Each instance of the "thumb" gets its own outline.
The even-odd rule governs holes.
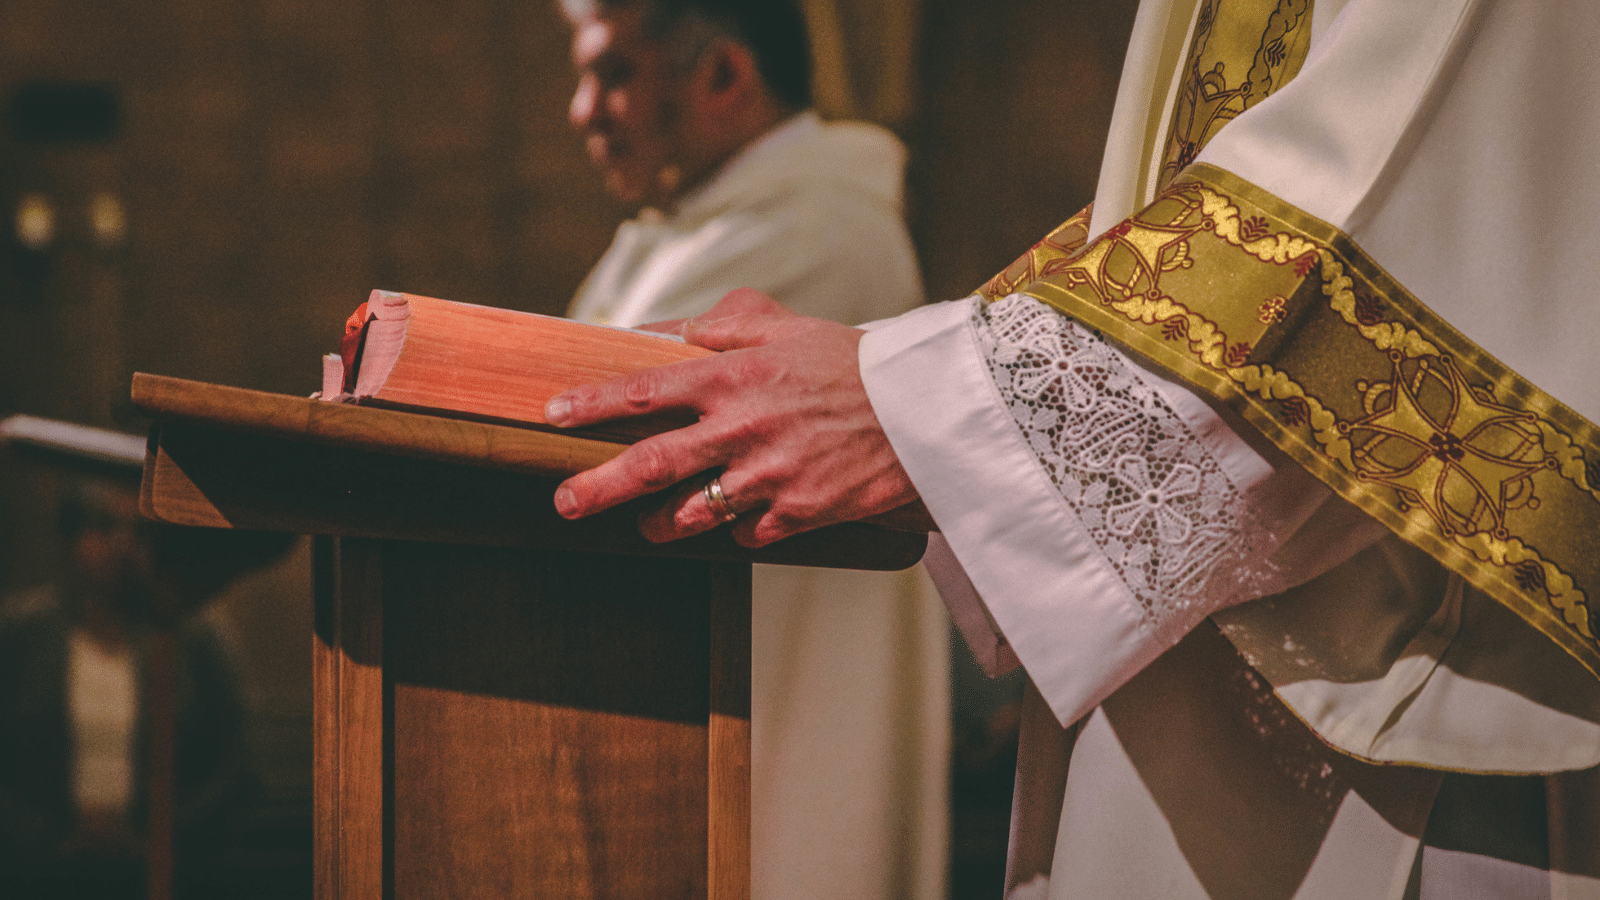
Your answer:
[[[716,350],[729,350],[763,345],[770,342],[800,317],[766,295],[753,289],[743,288],[732,291],[709,311],[684,322],[681,332],[686,342]]]
[[[741,315],[758,314],[784,314],[790,312],[770,296],[754,288],[742,287],[728,292],[721,300],[710,309],[695,318],[697,320],[711,320]]]

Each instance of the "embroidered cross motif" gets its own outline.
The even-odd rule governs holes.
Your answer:
[[[1426,510],[1447,534],[1469,534],[1487,531],[1502,539],[1506,536],[1505,513],[1512,507],[1538,503],[1532,492],[1532,475],[1545,466],[1545,455],[1535,420],[1524,412],[1497,404],[1471,387],[1449,357],[1417,361],[1407,373],[1402,354],[1395,353],[1393,382],[1356,386],[1366,393],[1369,415],[1340,428],[1352,437],[1358,477],[1391,486],[1410,504]]]

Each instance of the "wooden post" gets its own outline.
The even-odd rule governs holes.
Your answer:
[[[148,844],[145,863],[148,900],[171,900],[174,892],[175,859],[174,836],[178,647],[175,626],[163,625],[151,635],[146,667],[145,700],[149,716],[150,739],[148,765]]]
[[[314,727],[315,844],[318,849],[315,873],[316,896],[325,900],[381,900],[385,895],[385,694],[382,663],[383,639],[381,543],[377,540],[318,537],[314,551],[316,623],[313,657],[316,704]]]
[[[747,565],[719,565],[712,569],[710,600],[711,646],[708,803],[708,900],[750,900],[750,826],[751,804],[750,770],[751,642],[751,568]]]

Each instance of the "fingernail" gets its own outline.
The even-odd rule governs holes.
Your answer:
[[[563,397],[556,397],[547,402],[544,412],[545,419],[550,424],[560,426],[571,416],[571,402]]]
[[[554,505],[558,513],[566,518],[573,518],[577,504],[575,492],[569,488],[564,486],[557,489],[554,495]]]

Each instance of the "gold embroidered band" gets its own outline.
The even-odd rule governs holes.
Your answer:
[[[1092,203],[1059,226],[980,288],[976,291],[989,302],[1002,298],[1039,278],[1056,272],[1070,260],[1087,242],[1093,207]]]
[[[1202,0],[1169,124],[1157,184],[1162,188],[1193,161],[1208,141],[1228,123],[1297,75],[1309,51],[1312,5],[1310,0]]]
[[[1340,231],[1225,171],[1202,163],[1185,171],[1147,208],[1072,256],[1043,259],[1032,282],[1004,287],[1046,302],[1233,407],[1290,455],[1344,497],[1515,611],[1600,676],[1600,617],[1591,598],[1600,587],[1600,430],[1490,356],[1409,294]]]
[[[1223,126],[1292,79],[1299,71],[1309,50],[1312,0],[1233,0],[1224,6],[1221,0],[1201,0],[1161,155],[1157,184],[1163,187],[1194,160],[1199,151]],[[1040,278],[1051,274],[1086,243],[1091,222],[1092,204],[1070,218],[977,290],[988,301],[999,299]]]

